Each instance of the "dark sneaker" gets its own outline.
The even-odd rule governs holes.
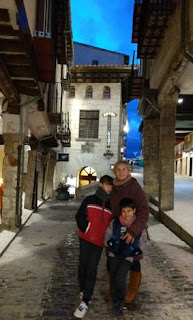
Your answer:
[[[117,302],[113,304],[113,306],[112,313],[117,316],[123,316],[123,310],[122,312],[123,308],[123,304],[121,302]]]

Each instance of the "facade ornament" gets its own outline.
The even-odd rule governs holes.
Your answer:
[[[107,139],[106,148],[107,148],[105,153],[103,154],[106,159],[108,160],[112,158],[114,154],[113,153],[110,149],[111,145],[111,119],[112,117],[116,117],[118,115],[115,113],[111,112],[107,112],[103,114],[103,117],[107,117]]]
[[[86,143],[81,145],[81,152],[84,153],[94,153],[94,143],[92,142],[86,142]]]

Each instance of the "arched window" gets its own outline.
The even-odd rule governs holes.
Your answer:
[[[75,98],[75,87],[74,86],[70,86],[69,97],[71,98]]]
[[[97,174],[95,170],[91,167],[85,167],[80,171],[79,178],[79,186],[87,185],[93,183],[91,182],[95,182],[97,178]]]
[[[103,98],[108,98],[106,99],[110,98],[110,87],[106,86],[105,86],[103,90]]]
[[[88,86],[86,89],[86,98],[93,98],[93,90],[92,86]]]

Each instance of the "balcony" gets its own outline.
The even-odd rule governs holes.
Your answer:
[[[132,42],[138,43],[138,58],[147,59],[151,59],[155,58],[157,51],[160,46],[161,40],[163,38],[165,30],[167,27],[169,21],[169,17],[170,17],[174,9],[174,0],[135,0],[133,19],[133,25]]]
[[[11,7],[11,2],[7,2],[7,9],[0,9],[0,74],[1,72],[0,86],[1,90],[9,103],[8,110],[11,113],[20,113],[20,94],[25,94],[34,97],[41,97],[41,90],[39,86],[38,71],[35,58],[35,50],[33,40],[31,36],[27,21],[23,17],[23,7],[18,5],[18,7],[15,6],[15,12]],[[44,105],[43,99],[39,99],[39,104]],[[17,26],[13,26],[13,21],[17,21]]]
[[[140,68],[139,64],[135,64],[136,60],[136,51],[134,51],[133,55],[133,59],[131,72],[131,76],[129,77],[128,77],[122,81],[122,97],[123,103],[126,103],[131,101],[132,100],[136,99],[140,99],[142,94],[143,87],[144,81],[143,77],[141,77],[139,72]]]

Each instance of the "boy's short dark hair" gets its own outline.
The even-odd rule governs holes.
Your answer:
[[[130,198],[123,198],[120,202],[119,204],[120,208],[120,210],[127,207],[134,209],[132,210],[136,209],[136,205],[134,200]]]
[[[100,183],[104,183],[109,185],[113,185],[113,178],[112,177],[108,175],[105,175],[100,178]]]

